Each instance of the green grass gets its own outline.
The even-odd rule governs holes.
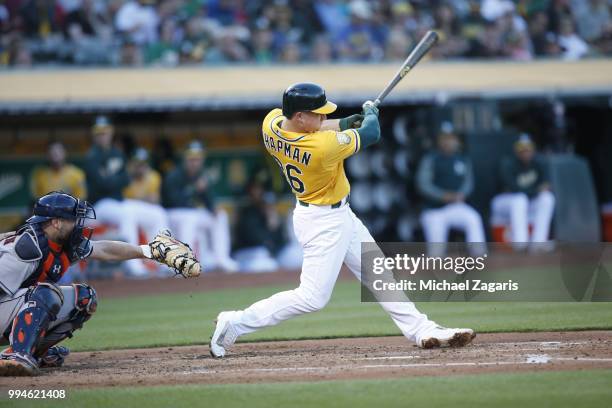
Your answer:
[[[201,293],[148,296],[118,299],[100,299],[98,310],[91,320],[66,343],[73,351],[197,344],[206,344],[213,328],[212,322],[219,311],[242,309],[254,302],[289,287],[261,287],[217,291]],[[418,307],[441,325],[471,327],[481,332],[605,329],[612,329],[612,308],[609,303],[466,303],[453,302],[449,303],[421,303]],[[280,325],[243,337],[243,341],[257,341],[279,339],[288,339],[398,335],[399,331],[377,303],[360,303],[360,286],[355,282],[338,282],[332,300],[324,310],[288,321]]]
[[[516,374],[488,374],[442,377],[426,377],[383,380],[331,381],[326,382],[205,385],[115,388],[84,390],[68,390],[68,399],[59,401],[44,400],[30,401],[0,401],[0,406],[23,407],[27,406],[46,407],[133,407],[137,406],[150,408],[191,406],[196,407],[279,407],[366,407],[426,407],[431,408],[445,406],[456,408],[465,407],[525,408],[566,407],[608,407],[612,405],[612,370],[592,370],[567,372],[536,372]]]

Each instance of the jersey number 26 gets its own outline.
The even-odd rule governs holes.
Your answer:
[[[284,166],[278,158],[274,157],[275,161],[276,161],[291,187],[296,193],[300,194],[305,191],[305,187],[303,181],[296,175],[301,175],[302,171],[296,166],[292,164],[287,164]]]

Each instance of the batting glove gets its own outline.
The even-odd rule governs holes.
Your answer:
[[[367,100],[362,106],[363,111],[363,115],[367,115],[372,114],[378,117],[379,113],[379,110],[373,101]]]

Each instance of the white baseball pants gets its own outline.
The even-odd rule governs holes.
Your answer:
[[[511,232],[512,242],[517,243],[540,242],[547,242],[550,230],[550,226],[554,211],[555,203],[555,198],[552,192],[548,191],[543,191],[530,200],[527,195],[523,193],[505,193],[495,196],[492,202],[492,224],[505,224],[510,226]],[[529,236],[529,222],[533,223],[533,229],[531,239]]]
[[[285,320],[307,313],[321,310],[329,301],[342,264],[346,265],[357,278],[361,280],[361,242],[375,242],[368,230],[352,211],[347,203],[336,209],[311,205],[307,208],[298,204],[293,215],[294,230],[303,250],[304,257],[299,288],[278,293],[268,298],[255,303],[243,311],[238,311],[231,323],[239,336],[253,332],[262,328],[276,325]],[[419,335],[433,327],[435,323],[429,320],[426,315],[418,311],[413,303],[407,300],[403,302],[380,302],[381,306],[388,313],[404,335],[413,341],[417,341]]]
[[[219,210],[215,213],[203,208],[177,208],[168,210],[170,221],[176,234],[179,239],[192,245],[197,256],[201,261],[206,270],[212,269],[226,262],[230,259],[230,253],[231,247],[229,219],[227,213],[223,210]]]
[[[144,230],[148,240],[151,240],[158,232],[161,229],[170,227],[167,214],[163,207],[143,201],[128,199],[121,201],[109,198],[105,198],[96,203],[94,208],[96,212],[97,220],[104,223],[109,223],[118,227],[119,235],[127,242],[134,245],[139,245],[139,227]],[[148,273],[142,260],[128,260],[125,263],[132,273],[138,275],[147,275]]]
[[[463,202],[448,204],[442,207],[438,208],[424,210],[421,215],[421,221],[426,241],[430,243],[446,243],[448,239],[448,233],[450,228],[456,228],[464,232],[466,236],[466,242],[471,243],[485,243],[485,238],[484,229],[481,216],[474,208]],[[478,246],[470,245],[468,249],[476,255],[486,252],[484,246]],[[445,250],[444,245],[438,245],[433,252],[440,252],[440,256]]]

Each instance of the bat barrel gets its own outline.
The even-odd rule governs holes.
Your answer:
[[[418,63],[427,52],[431,49],[438,39],[438,34],[434,31],[430,30],[426,34],[419,42],[411,52],[402,65],[394,77],[378,96],[375,101],[375,105],[378,106],[384,99],[388,95],[407,73],[411,69]]]

